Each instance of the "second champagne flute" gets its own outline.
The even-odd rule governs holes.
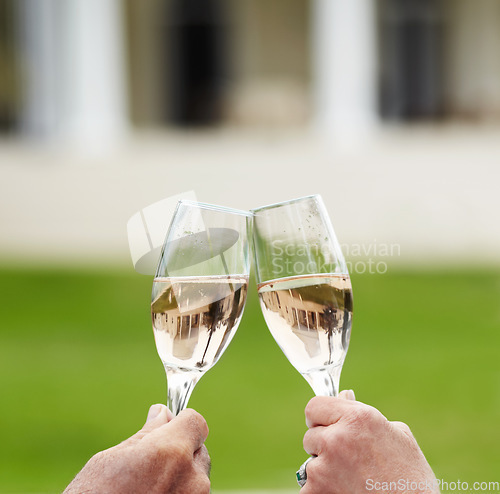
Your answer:
[[[352,320],[352,290],[346,264],[325,207],[320,196],[315,195],[252,210],[254,214],[254,247],[259,297],[263,314],[270,331],[289,361],[309,383],[316,395],[333,396],[338,395],[340,374],[349,343]]]
[[[247,230],[251,224],[251,213],[188,201],[179,201],[165,241],[153,285],[151,309],[153,327],[157,350],[165,368],[168,384],[168,406],[175,415],[185,408],[193,388],[204,373],[216,363],[234,336],[242,315],[247,293],[249,270],[249,254]]]

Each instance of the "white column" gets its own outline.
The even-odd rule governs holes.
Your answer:
[[[58,98],[57,84],[59,72],[57,64],[56,47],[57,47],[56,2],[51,0],[42,1],[32,0],[20,0],[16,4],[18,16],[19,43],[21,48],[21,57],[22,91],[23,99],[21,111],[21,128],[24,133],[41,137],[53,135],[57,128],[58,122]]]
[[[61,0],[64,4],[61,8],[63,13],[65,52],[63,57],[65,85],[64,103],[61,114],[64,125],[62,132],[71,138],[81,142],[104,143],[117,138],[124,132],[126,121],[126,74],[124,56],[122,5],[122,0]]]
[[[123,35],[122,0],[23,0],[22,17],[22,30],[25,47],[26,100],[25,127],[29,131],[37,127],[34,123],[43,116],[39,134],[60,138],[76,144],[87,150],[108,145],[124,134],[127,127],[127,103],[126,70]]]
[[[319,129],[331,137],[346,138],[364,136],[373,129],[377,120],[377,89],[376,10],[375,0],[313,0],[312,25],[312,39],[314,122]]]

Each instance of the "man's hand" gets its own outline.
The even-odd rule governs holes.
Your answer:
[[[375,408],[356,401],[352,391],[343,391],[338,398],[328,397],[315,397],[308,404],[305,411],[306,423],[309,428],[304,437],[303,443],[306,453],[317,456],[307,464],[307,482],[300,492],[305,494],[386,493],[386,492],[429,494],[439,493],[435,476],[407,425],[401,422],[390,422]]]
[[[203,417],[192,409],[184,410],[176,417],[163,405],[153,405],[150,409],[146,423],[140,431],[121,443],[92,457],[64,492],[65,494],[98,493],[129,493],[208,494],[210,490],[209,472],[210,468],[210,459],[204,443],[208,433],[208,427]]]

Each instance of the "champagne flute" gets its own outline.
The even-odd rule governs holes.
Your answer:
[[[326,209],[320,196],[315,195],[254,209],[254,248],[259,297],[262,311],[269,329],[277,343],[290,362],[307,381],[316,395],[333,396],[338,395],[340,374],[349,344],[352,320],[352,289],[347,267]]]
[[[247,294],[249,271],[249,251],[248,238],[252,217],[252,213],[189,201],[179,201],[164,243],[153,285],[151,309],[153,329],[157,350],[165,369],[168,385],[167,399],[170,410],[176,415],[185,408],[196,383],[219,359],[234,336],[242,316]]]
[[[274,338],[290,362],[308,382],[316,395],[334,396],[338,394],[341,369],[348,349],[352,320],[352,290],[346,264],[322,199],[318,194],[252,210],[254,214],[254,248],[260,304],[267,324]],[[297,483],[302,487],[307,481],[306,465],[315,457],[310,457],[296,472]]]

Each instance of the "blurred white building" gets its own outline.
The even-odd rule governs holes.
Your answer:
[[[369,129],[382,119],[398,120],[455,118],[464,119],[499,119],[500,113],[500,32],[500,2],[493,0],[276,0],[269,2],[262,0],[142,0],[0,0],[0,67],[3,75],[0,90],[0,120],[4,129],[13,128],[44,135],[57,134],[101,139],[122,134],[130,117],[136,126],[189,125],[221,123],[295,126],[312,121],[330,132],[344,132],[350,128]]]
[[[153,202],[193,189],[200,200],[244,209],[314,193],[322,193],[342,244],[363,245],[372,252],[377,244],[399,244],[402,262],[425,259],[467,262],[499,259],[500,233],[497,224],[500,147],[497,135],[500,118],[500,4],[496,0],[63,0],[0,0],[0,133],[12,138],[0,139],[0,256],[61,259],[74,256],[125,260],[128,256],[125,224],[132,215]],[[405,125],[418,120],[423,125]],[[347,150],[338,144],[351,143]]]

